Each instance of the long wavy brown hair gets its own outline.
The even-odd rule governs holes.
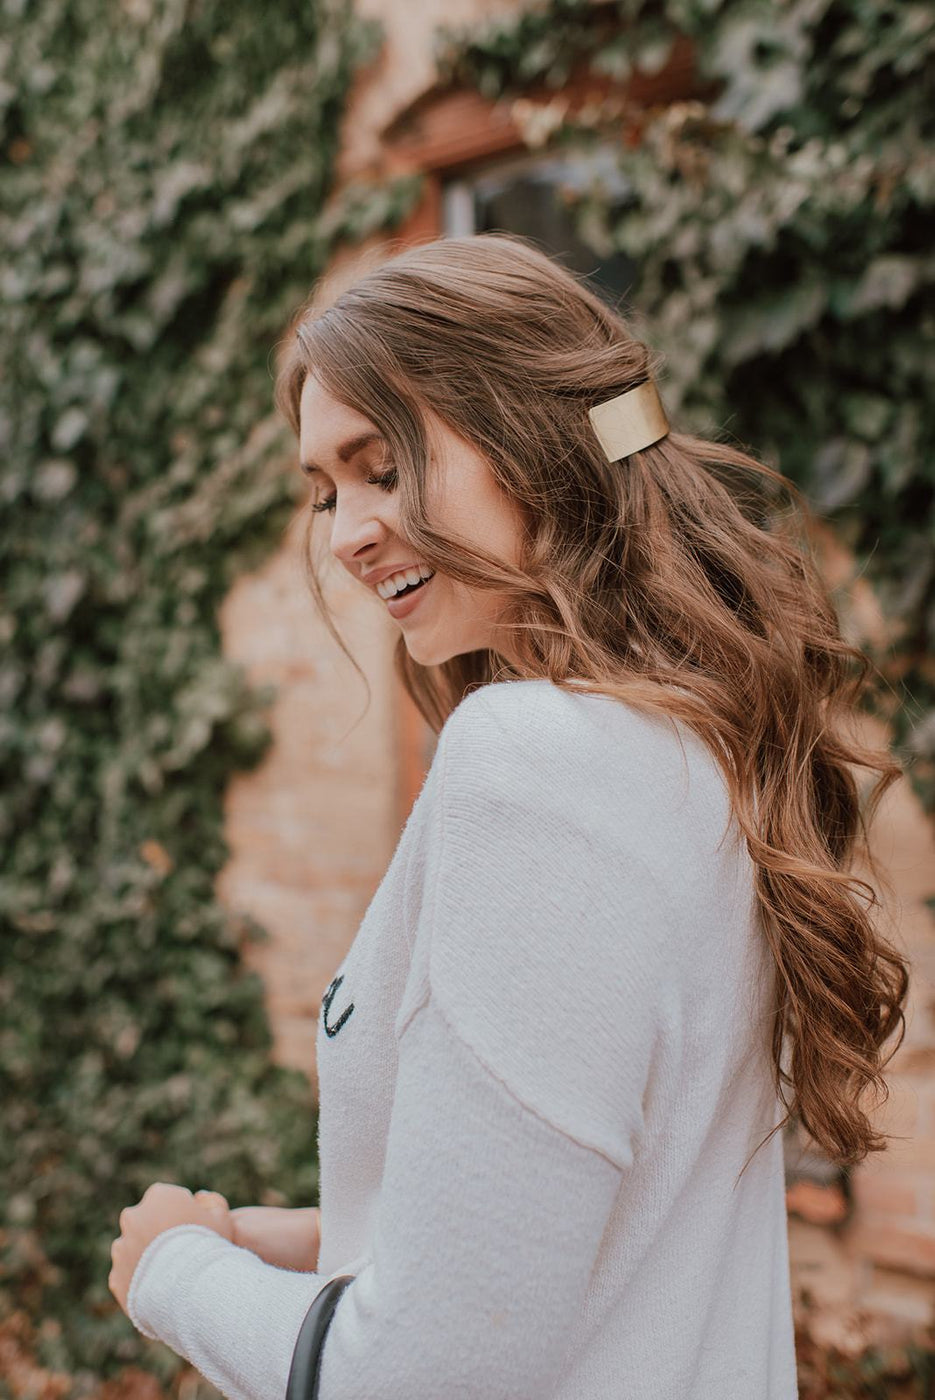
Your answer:
[[[503,592],[515,653],[510,661],[486,649],[422,667],[397,639],[396,666],[410,696],[435,732],[466,693],[495,679],[548,678],[555,686],[591,691],[684,721],[707,743],[724,772],[753,863],[762,921],[779,974],[772,1046],[775,1082],[786,1114],[773,1133],[795,1116],[827,1156],[845,1166],[887,1146],[862,1105],[869,1088],[885,1100],[883,1047],[898,1026],[904,1036],[908,967],[879,931],[881,903],[873,885],[853,872],[859,854],[878,885],[884,884],[869,850],[868,825],[883,793],[902,771],[889,753],[864,748],[853,735],[855,708],[872,669],[868,656],[846,641],[811,550],[809,506],[791,481],[736,446],[678,431],[621,462],[609,464],[591,429],[587,408],[656,376],[656,357],[586,283],[517,235],[484,234],[424,243],[371,270],[326,308],[305,307],[285,342],[276,383],[277,402],[298,434],[301,386],[311,370],[333,396],[369,417],[383,435],[398,478],[400,533],[429,566],[476,588]],[[425,407],[478,450],[526,523],[522,562],[516,569],[436,530],[427,519],[425,485],[430,462]],[[309,580],[323,616],[341,647],[308,548]],[[854,768],[879,775],[863,795]]]

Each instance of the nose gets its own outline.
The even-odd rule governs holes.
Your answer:
[[[367,500],[362,493],[346,491],[339,494],[332,519],[332,526],[329,544],[332,555],[353,574],[359,574],[359,566],[382,546],[391,533],[388,522],[374,505],[373,497]]]

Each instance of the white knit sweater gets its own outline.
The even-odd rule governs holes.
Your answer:
[[[318,1273],[279,1270],[201,1226],[176,1226],[153,1239],[133,1275],[128,1310],[139,1331],[169,1343],[231,1400],[283,1400],[295,1338],[316,1292],[333,1276],[356,1275],[339,1300],[323,1349],[319,1400],[793,1400],[797,1395],[780,1132],[741,1169],[761,1138],[782,1116],[768,1068],[774,971],[757,911],[750,858],[733,820],[722,774],[706,746],[686,726],[618,702],[533,680],[488,684],[462,700],[443,728],[431,767],[390,864],[323,1004],[317,1039],[322,1240]]]

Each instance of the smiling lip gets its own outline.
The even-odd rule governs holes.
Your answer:
[[[409,562],[387,567],[362,575],[362,581],[376,592],[376,585],[396,573],[403,572],[409,569],[419,570],[420,566],[418,562]]]
[[[400,619],[408,616],[419,603],[424,593],[434,579],[434,577],[424,582],[412,592],[400,597],[395,597],[385,600],[385,605],[394,619]]]

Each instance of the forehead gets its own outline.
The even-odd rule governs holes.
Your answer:
[[[322,460],[334,456],[339,445],[349,438],[362,434],[376,432],[375,424],[363,414],[334,398],[314,375],[310,374],[304,382],[300,398],[300,455],[303,461]]]

